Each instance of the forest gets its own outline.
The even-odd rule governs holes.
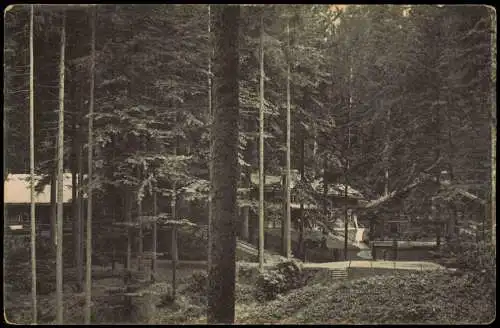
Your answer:
[[[11,323],[67,324],[124,323],[158,324],[203,323],[486,323],[495,319],[496,300],[496,12],[486,5],[309,5],[105,4],[101,5],[13,5],[4,10],[4,269],[4,319]],[[434,242],[426,258],[404,260],[403,241]],[[395,254],[392,260],[376,260],[374,244],[390,240]],[[411,220],[412,229],[384,232],[384,224],[397,217]],[[26,184],[26,201],[10,201],[18,191],[13,184]],[[365,248],[371,250],[370,261],[352,255]],[[350,231],[361,231],[359,241]],[[340,246],[325,246],[338,240]]]

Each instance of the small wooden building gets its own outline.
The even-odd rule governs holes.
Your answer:
[[[453,185],[447,177],[447,171],[442,171],[439,179],[431,177],[420,181],[401,191],[395,191],[391,195],[369,202],[363,211],[362,220],[367,221],[369,225],[369,238],[374,259],[387,258],[385,259],[414,260],[429,259],[431,250],[462,233],[472,234],[478,236],[479,227],[486,217],[486,202],[473,194],[457,186]],[[418,211],[407,210],[408,206],[405,202],[411,203],[419,200]]]
[[[24,231],[29,231],[30,221],[30,216],[31,196],[30,189],[29,174],[9,174],[4,182],[4,202],[6,206],[6,217],[4,217],[4,227],[9,231],[14,229]],[[40,231],[45,233],[49,230],[51,211],[50,201],[51,187],[50,183],[39,192],[36,192],[35,205],[35,214],[37,225]],[[65,221],[69,223],[71,219],[72,175],[69,173],[65,173],[63,179],[64,188],[63,191],[63,213]],[[39,182],[42,177],[36,176],[34,181]]]

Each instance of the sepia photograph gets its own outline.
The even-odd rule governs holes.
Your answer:
[[[497,19],[495,8],[487,5],[387,4],[17,4],[4,8],[3,202],[3,319],[6,324],[71,325],[292,324],[367,325],[388,324],[490,324],[496,319],[496,68]]]

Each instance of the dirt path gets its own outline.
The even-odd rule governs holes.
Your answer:
[[[446,268],[438,264],[430,262],[418,261],[389,261],[377,260],[375,261],[345,261],[339,262],[317,263],[305,263],[303,264],[305,268],[323,268],[336,269],[359,268],[381,268],[403,270],[442,270],[446,269]]]

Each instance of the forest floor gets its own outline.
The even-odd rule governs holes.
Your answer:
[[[422,272],[407,270],[394,270],[394,274],[377,275],[350,280],[333,280],[326,275],[319,274],[305,286],[266,302],[257,301],[254,296],[255,286],[242,280],[238,281],[236,287],[236,323],[433,323],[483,323],[491,321],[495,314],[494,290],[482,288],[474,275],[453,273],[442,270],[426,270]],[[193,273],[206,271],[205,266],[198,263],[190,265],[184,263],[179,266],[176,274],[178,283],[176,302],[156,308],[156,315],[147,323],[154,324],[183,324],[206,323],[206,297],[193,278]],[[93,284],[94,322],[120,323],[120,321],[101,314],[106,308],[112,307],[105,289],[122,286],[123,282],[121,276],[111,277],[109,268],[95,267]],[[30,305],[30,294],[7,295],[5,314],[10,323],[29,323],[31,319]],[[68,284],[65,288],[65,323],[83,323],[84,293],[74,293]],[[39,323],[51,323],[55,318],[55,294],[39,295]],[[166,291],[171,288],[170,284],[172,272],[168,263],[160,263],[156,282],[152,289]]]

